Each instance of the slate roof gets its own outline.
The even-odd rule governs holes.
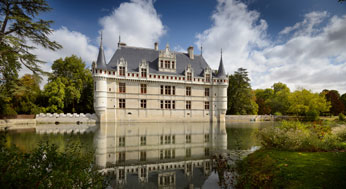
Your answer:
[[[221,57],[220,62],[218,70],[217,77],[225,77],[226,75],[226,74],[223,63],[222,56],[221,54]]]
[[[175,52],[176,56],[176,73],[171,73],[159,72],[158,66],[159,50],[144,48],[125,46],[120,47],[122,48],[117,49],[110,61],[107,65],[107,70],[117,70],[117,61],[120,61],[120,58],[124,58],[127,63],[127,72],[139,72],[139,65],[144,58],[149,65],[149,73],[156,73],[174,75],[184,75],[185,68],[190,64],[194,71],[194,76],[199,77],[203,77],[204,69],[206,68],[210,68],[204,58],[200,55],[194,55],[194,59],[190,59],[187,53]]]
[[[107,69],[107,67],[105,57],[103,48],[102,43],[102,41],[100,45],[97,61],[96,63],[96,67],[99,69]]]

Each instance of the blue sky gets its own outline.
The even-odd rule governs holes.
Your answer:
[[[155,41],[159,41],[160,48],[164,48],[165,44],[169,42],[171,49],[178,51],[185,51],[189,45],[195,46],[195,53],[200,53],[199,48],[203,45],[203,55],[213,69],[217,68],[220,55],[220,49],[223,48],[225,66],[228,73],[233,73],[237,68],[242,67],[248,69],[253,88],[262,88],[269,87],[275,82],[281,81],[288,84],[292,89],[307,88],[317,92],[325,88],[336,89],[346,93],[346,54],[342,50],[346,43],[346,30],[343,26],[346,22],[346,3],[340,3],[335,0],[245,0],[241,1],[233,0],[131,0],[127,1],[109,0],[94,1],[90,0],[47,0],[53,11],[43,14],[42,18],[54,20],[52,27],[55,31],[52,35],[52,39],[61,43],[65,48],[53,54],[42,48],[36,50],[40,58],[48,62],[60,57],[75,54],[82,57],[89,66],[96,58],[100,31],[104,33],[106,57],[109,60],[115,50],[119,34],[121,34],[122,41],[132,46],[139,46],[152,48]]]

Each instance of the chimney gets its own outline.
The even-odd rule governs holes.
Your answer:
[[[157,50],[158,50],[158,42],[155,42],[154,45],[154,49]]]
[[[119,43],[118,44],[118,48],[125,47],[126,45],[126,43],[121,42]]]
[[[188,47],[188,54],[190,59],[194,59],[194,50],[193,46],[189,46],[191,47]]]

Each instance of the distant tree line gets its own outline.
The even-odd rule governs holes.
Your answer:
[[[233,74],[229,76],[228,99],[227,114],[244,115],[249,114],[270,115],[294,115],[312,117],[316,117],[320,115],[338,115],[341,113],[345,113],[346,101],[346,94],[340,95],[338,91],[325,89],[320,93],[314,93],[306,89],[300,89],[293,92],[288,88],[286,84],[280,82],[276,83],[275,82],[271,88],[252,90],[246,69],[240,68]]]

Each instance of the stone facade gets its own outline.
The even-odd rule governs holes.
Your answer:
[[[97,65],[93,64],[94,92],[94,108],[100,122],[186,122],[225,121],[225,116],[227,105],[227,96],[228,78],[224,73],[222,59],[221,59],[218,74],[209,67],[202,56],[193,55],[193,49],[189,48],[189,54],[171,52],[168,45],[164,50],[147,49],[132,47],[120,46],[109,63],[105,64],[102,45],[101,44]]]

